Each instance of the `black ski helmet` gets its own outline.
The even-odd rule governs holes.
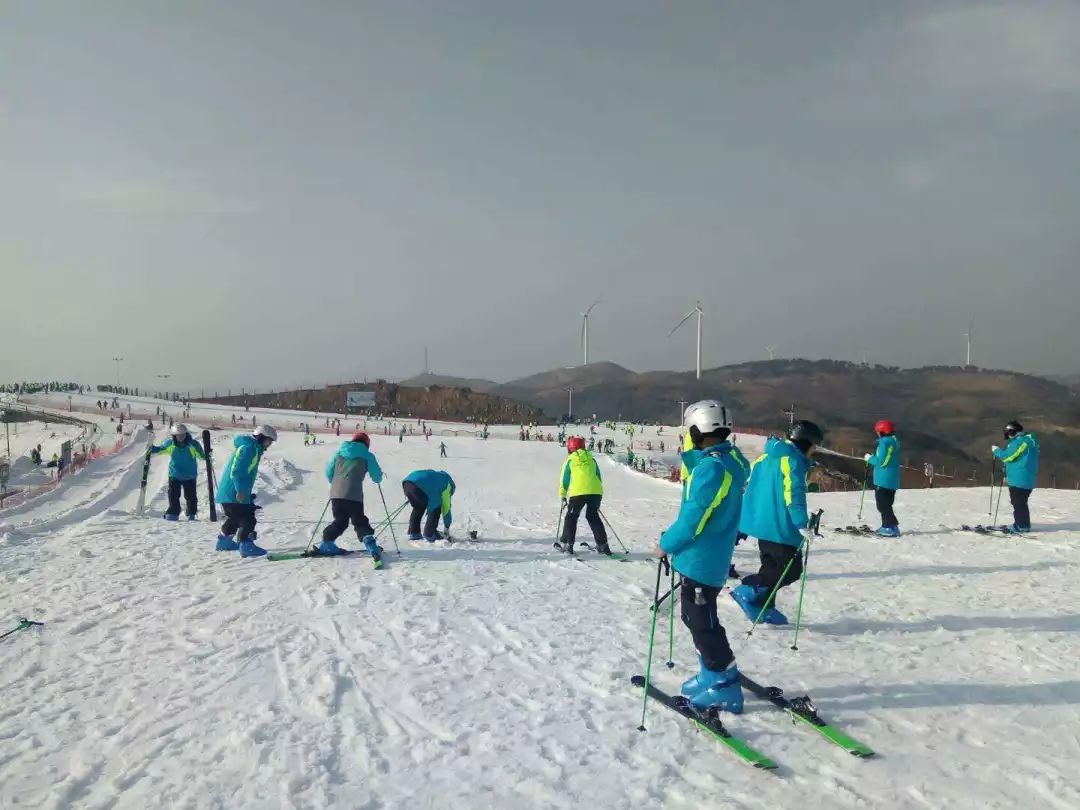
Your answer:
[[[818,446],[822,444],[824,439],[824,434],[820,427],[810,420],[800,420],[793,423],[788,433],[788,439],[805,453],[813,446]]]
[[[1003,432],[1006,439],[1010,439],[1024,432],[1023,426],[1017,420],[1012,420],[1005,425]]]

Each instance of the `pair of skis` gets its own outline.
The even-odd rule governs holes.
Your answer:
[[[793,723],[800,722],[808,726],[828,741],[859,758],[869,758],[876,754],[873,750],[822,719],[809,696],[786,698],[780,688],[762,686],[744,674],[740,676],[742,687],[761,699],[788,713]],[[745,762],[761,770],[773,770],[779,766],[772,760],[726,729],[715,710],[700,712],[691,705],[688,699],[682,696],[672,696],[650,683],[648,687],[649,697],[689,720],[723,744]],[[631,679],[632,684],[640,689],[646,687],[645,677],[638,675]]]
[[[996,526],[980,525],[965,525],[960,526],[963,531],[969,531],[981,534],[1010,534],[1009,530],[1009,526],[1005,525]]]
[[[860,526],[851,525],[843,527],[836,527],[833,531],[837,533],[864,536],[876,536],[876,531],[868,525],[864,524]]]
[[[333,555],[324,555],[319,553],[313,548],[290,550],[278,552],[271,552],[266,555],[267,561],[283,561],[316,558],[332,559],[338,557],[364,555],[370,553],[365,549],[343,549],[341,554]],[[383,561],[381,555],[378,559],[373,558],[373,566],[375,570],[383,569]]]

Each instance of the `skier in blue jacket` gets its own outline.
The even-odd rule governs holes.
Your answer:
[[[682,619],[690,631],[699,654],[700,673],[684,682],[682,691],[698,709],[714,708],[739,713],[743,705],[739,674],[726,632],[717,615],[716,600],[727,578],[736,542],[746,478],[745,463],[735,458],[733,445],[728,440],[732,424],[731,414],[721,402],[705,399],[690,406],[683,416],[693,448],[681,454],[688,475],[678,518],[660,538],[657,555],[670,557],[672,567],[682,575],[680,599]]]
[[[456,491],[456,484],[446,471],[418,470],[409,474],[403,481],[403,489],[405,496],[412,507],[408,531],[408,539],[413,541],[422,539],[433,542],[444,538],[437,530],[440,514],[445,528],[448,532],[452,524],[451,500]],[[421,518],[426,511],[427,517],[422,536],[420,526]]]
[[[739,531],[758,539],[761,566],[757,573],[743,578],[742,583],[730,594],[753,622],[761,613],[764,624],[787,624],[787,619],[774,605],[774,590],[798,580],[802,573],[801,550],[803,543],[813,536],[806,504],[806,477],[811,465],[810,456],[823,441],[824,433],[814,422],[803,420],[794,423],[784,440],[773,437],[766,442],[764,454],[753,463],[744,499]]]
[[[1006,472],[1006,481],[1009,487],[1014,514],[1014,523],[1008,528],[1009,533],[1017,534],[1030,531],[1031,525],[1028,501],[1037,484],[1040,447],[1037,439],[1034,434],[1026,432],[1018,421],[1012,420],[1005,427],[1003,433],[1007,445],[1004,449],[995,445],[991,447],[993,456],[1004,463]]]
[[[151,453],[155,455],[164,453],[170,456],[168,487],[168,507],[164,515],[165,520],[175,521],[179,519],[180,509],[180,495],[182,489],[186,504],[186,514],[189,520],[196,520],[198,504],[196,485],[198,473],[198,461],[206,459],[202,446],[190,434],[186,424],[176,422],[171,429],[171,438],[159,446],[152,446]]]
[[[876,533],[885,537],[900,537],[899,525],[893,507],[897,490],[900,488],[900,446],[895,434],[895,426],[891,420],[879,420],[875,425],[875,432],[878,436],[875,452],[864,456],[866,464],[874,467],[873,481],[875,488],[875,501],[883,523]]]
[[[277,431],[267,424],[255,428],[251,435],[237,435],[234,440],[234,450],[225,465],[217,493],[218,502],[222,505],[226,518],[222,525],[216,547],[218,551],[228,551],[239,550],[242,557],[265,556],[266,550],[256,545],[257,534],[255,530],[256,521],[253,489],[260,460],[263,454],[277,438]]]

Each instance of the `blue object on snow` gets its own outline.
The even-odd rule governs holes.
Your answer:
[[[894,538],[902,536],[898,527],[881,527],[876,532],[876,534],[883,537]]]
[[[699,680],[702,689],[690,698],[691,704],[698,709],[714,709],[739,714],[743,711],[743,696],[740,684],[740,678],[737,666],[733,664],[725,670],[718,672],[706,669],[703,664]]]
[[[684,681],[681,688],[681,693],[685,696],[690,697],[705,687],[702,682],[702,675],[705,669],[701,656],[699,654],[698,658],[701,672]]]
[[[381,554],[382,550],[378,545],[376,539],[373,535],[368,535],[363,538],[363,543],[372,556],[375,561],[381,559]]]
[[[731,596],[751,621],[756,621],[759,614],[761,614],[761,623],[776,625],[785,625],[789,622],[784,615],[773,606],[767,609],[762,613],[762,607],[769,594],[769,589],[762,587],[754,587],[743,584],[732,590]]]
[[[418,541],[423,539],[421,534],[417,533],[411,533],[406,536],[409,541]]]
[[[241,542],[239,548],[241,557],[256,557],[266,555],[267,551],[261,547],[257,546],[253,540],[248,539]]]
[[[189,521],[196,521],[197,519],[197,514],[195,513],[188,513],[187,517]]]
[[[179,515],[168,514],[163,515],[165,520],[174,522],[179,520]]]
[[[239,549],[239,544],[230,536],[219,533],[217,540],[216,549],[218,551],[235,551]]]
[[[336,545],[336,542],[332,540],[323,540],[317,548],[317,553],[321,556],[335,556],[345,554],[345,550]]]

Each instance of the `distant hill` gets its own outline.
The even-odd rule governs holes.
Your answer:
[[[482,393],[486,393],[497,387],[498,383],[485,379],[465,378],[427,373],[422,373],[401,381],[400,385],[408,387],[426,387],[434,385],[446,387],[465,388]]]
[[[1046,378],[1009,372],[953,367],[906,369],[841,362],[788,359],[739,364],[706,370],[699,382],[692,372],[632,372],[609,362],[556,370],[499,385],[491,392],[536,406],[552,417],[565,413],[568,397],[566,388],[572,387],[576,415],[673,423],[679,416],[680,402],[718,396],[734,409],[738,427],[781,431],[789,418],[782,412],[794,403],[797,417],[815,419],[828,430],[828,444],[839,452],[859,456],[873,445],[872,425],[880,417],[897,421],[904,444],[904,461],[920,468],[925,461],[954,474],[989,480],[989,445],[1002,442],[1001,427],[1014,417],[1041,436],[1043,450],[1042,479],[1047,486],[1057,477],[1059,485],[1072,487],[1080,478],[1080,401],[1075,390]]]

